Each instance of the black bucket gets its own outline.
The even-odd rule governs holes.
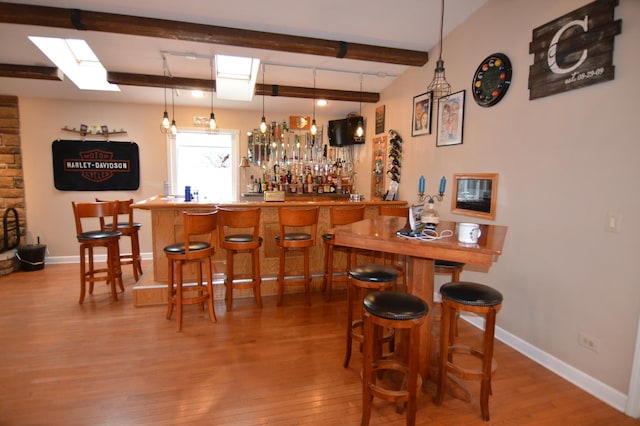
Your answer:
[[[34,271],[43,269],[46,250],[46,245],[35,244],[33,245],[27,245],[18,247],[16,255],[23,271]]]

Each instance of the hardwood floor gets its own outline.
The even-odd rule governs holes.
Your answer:
[[[360,354],[354,350],[350,369],[343,369],[345,322],[345,291],[335,291],[332,303],[325,303],[321,294],[313,294],[312,307],[306,307],[302,295],[287,295],[283,307],[276,307],[275,297],[265,297],[263,310],[256,309],[253,298],[235,299],[232,313],[225,312],[224,301],[216,301],[217,324],[213,324],[196,306],[186,307],[182,333],[175,332],[175,320],[165,320],[165,306],[135,308],[132,303],[133,278],[130,269],[125,269],[125,290],[114,303],[106,287],[100,286],[79,306],[79,265],[48,265],[41,271],[19,272],[0,278],[0,299],[3,303],[0,318],[0,425],[359,425],[361,412]],[[433,405],[434,385],[418,397],[418,425],[636,425],[640,424],[548,371],[503,344],[496,342],[497,367],[490,402],[491,422],[482,422],[476,395],[470,404],[447,396],[440,407]],[[387,403],[374,399],[371,425],[404,425],[406,419]],[[474,339],[480,332],[462,321],[460,335]]]

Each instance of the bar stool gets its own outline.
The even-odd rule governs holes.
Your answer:
[[[275,238],[276,244],[280,247],[279,254],[278,295],[277,305],[281,306],[283,302],[285,276],[296,276],[288,281],[288,283],[302,282],[305,288],[307,305],[311,305],[310,290],[311,277],[309,264],[310,258],[310,249],[315,246],[319,208],[317,207],[306,209],[281,207],[279,210],[279,233]],[[288,275],[285,270],[285,262],[286,254],[292,251],[298,251],[302,252],[304,266],[302,279],[298,278],[299,272],[289,271]]]
[[[481,380],[480,403],[483,421],[489,421],[488,399],[491,392],[491,375],[495,371],[497,364],[493,358],[495,322],[497,313],[501,308],[503,297],[501,293],[486,285],[470,282],[451,282],[443,285],[439,290],[442,297],[442,313],[440,343],[440,354],[437,391],[434,400],[435,405],[442,405],[448,373],[463,379]],[[454,324],[455,314],[460,311],[471,312],[485,316],[485,326],[483,344],[480,349],[465,345],[455,343]],[[481,369],[466,368],[455,363],[454,354],[475,356],[481,360]]]
[[[203,311],[205,301],[208,306],[209,317],[212,322],[217,322],[213,302],[213,285],[212,258],[215,252],[215,243],[217,220],[217,211],[206,213],[183,213],[184,238],[182,242],[169,245],[163,248],[168,260],[168,305],[166,318],[171,320],[174,304],[177,308],[177,331],[181,331],[183,311],[183,305],[190,304],[199,304]],[[183,265],[190,262],[197,262],[197,282],[195,286],[184,288],[183,283]],[[206,265],[208,282],[205,288],[203,284],[202,263]],[[203,234],[208,236],[207,240],[196,240],[192,238],[202,238]]]
[[[421,387],[422,380],[418,372],[420,337],[420,327],[424,322],[429,310],[427,304],[420,298],[411,294],[396,292],[374,292],[366,295],[363,302],[364,310],[364,350],[363,373],[363,404],[362,425],[368,425],[371,417],[371,404],[374,396],[392,402],[406,404],[406,425],[416,425],[417,396]],[[381,349],[378,344],[385,328],[402,329],[408,330],[409,339],[407,343],[407,359],[389,358],[381,358]],[[394,371],[402,373],[404,378],[400,389],[394,389],[384,382],[383,371]]]
[[[120,262],[119,245],[120,231],[116,230],[114,225],[109,229],[105,229],[102,225],[105,219],[110,220],[112,224],[116,224],[117,214],[116,202],[86,202],[80,203],[72,202],[76,228],[77,239],[80,244],[80,264],[81,286],[79,304],[83,303],[86,291],[86,283],[89,282],[89,294],[93,294],[94,282],[99,281],[104,281],[111,286],[111,294],[114,301],[118,301],[116,285],[124,292]],[[98,247],[107,248],[106,268],[99,268],[94,265],[94,249]],[[86,224],[91,220],[95,223],[92,230],[86,230]]]
[[[364,314],[362,306],[363,297],[361,293],[365,291],[369,292],[374,291],[387,291],[392,289],[396,284],[398,275],[398,271],[392,266],[379,264],[365,264],[353,268],[349,271],[347,301],[347,307],[346,348],[345,359],[343,364],[344,368],[348,368],[351,356],[353,339],[363,344],[363,318]],[[393,332],[389,332],[383,336],[383,340],[393,346]],[[357,302],[358,308],[362,314],[359,318],[354,320],[354,302]]]
[[[326,293],[326,302],[331,300],[334,281],[344,282],[348,282],[348,273],[355,256],[355,251],[350,248],[335,246],[334,241],[333,234],[327,233],[322,235],[326,250],[325,255],[323,289]],[[329,211],[331,228],[342,225],[353,223],[364,219],[365,206],[360,207],[330,207]],[[341,269],[334,268],[334,249],[344,251],[346,255],[346,269]]]
[[[259,258],[259,249],[263,241],[259,234],[261,208],[247,209],[226,209],[220,208],[218,212],[218,240],[221,248],[226,249],[225,298],[227,312],[232,311],[234,289],[252,288],[258,308],[262,308],[260,267]],[[251,258],[251,267],[250,272],[240,273],[234,273],[234,254],[247,253]]]
[[[400,274],[400,281],[403,291],[407,292],[407,279],[406,256],[389,253],[383,253],[384,258],[384,263],[393,265],[397,269]],[[390,216],[406,218],[408,223],[409,207],[403,206],[390,206],[380,205],[378,209],[379,216]]]
[[[143,274],[141,263],[141,259],[139,242],[139,238],[138,234],[142,224],[133,221],[133,209],[131,206],[135,200],[130,199],[129,200],[121,201],[116,200],[118,220],[117,223],[117,230],[121,232],[123,236],[130,237],[131,253],[124,253],[120,249],[120,261],[121,265],[132,265],[135,280],[138,281],[139,277]],[[110,223],[102,223],[103,229],[110,229],[113,225]],[[96,198],[96,202],[108,201]],[[126,217],[121,221],[121,215]]]

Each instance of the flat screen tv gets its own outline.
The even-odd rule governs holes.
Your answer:
[[[328,122],[328,137],[330,146],[338,147],[364,143],[365,139],[364,137],[360,138],[355,138],[355,132],[359,121],[364,119],[358,116],[356,117],[352,117],[336,120],[332,120]]]

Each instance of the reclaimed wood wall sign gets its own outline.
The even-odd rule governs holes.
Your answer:
[[[615,36],[621,33],[621,20],[614,20],[614,12],[619,0],[597,0],[541,26],[533,30],[532,42],[529,47],[529,53],[534,54],[534,63],[530,66],[529,79],[530,100],[568,91],[614,79],[613,53]]]

